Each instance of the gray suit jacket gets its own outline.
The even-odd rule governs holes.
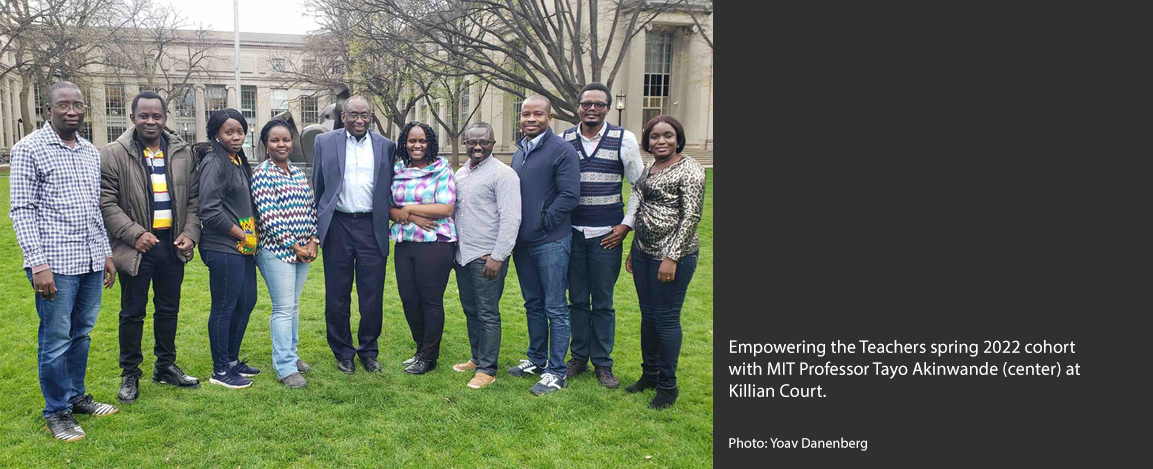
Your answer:
[[[314,189],[318,217],[317,226],[322,246],[332,221],[340,193],[342,189],[345,166],[347,133],[344,128],[318,135],[314,144]],[[389,208],[391,204],[391,190],[396,144],[389,139],[369,129],[368,134],[372,141],[376,170],[372,201],[373,205],[372,216],[376,238],[383,256],[389,256]]]

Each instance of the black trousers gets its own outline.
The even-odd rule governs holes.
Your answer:
[[[163,368],[175,363],[176,356],[175,341],[181,289],[184,276],[184,263],[176,255],[172,229],[152,233],[160,240],[155,246],[143,254],[137,275],[133,276],[122,273],[118,274],[121,288],[121,309],[119,315],[119,341],[120,353],[119,360],[123,376],[134,375],[140,376],[142,372],[139,366],[143,361],[141,343],[150,283],[153,289],[154,316],[153,320],[155,368]]]
[[[455,243],[445,242],[398,242],[395,246],[394,262],[399,294],[401,298],[404,312],[419,354],[425,359],[434,361],[438,359],[445,318],[443,299],[449,275],[454,261]]]
[[[325,314],[328,343],[337,360],[349,360],[356,356],[363,358],[375,358],[379,355],[378,338],[382,330],[383,298],[387,259],[382,253],[374,235],[374,225],[371,214],[352,215],[337,211],[334,215],[323,245],[323,261],[326,296]],[[350,324],[351,292],[355,278],[359,303],[360,321],[357,335],[359,347],[353,345]]]

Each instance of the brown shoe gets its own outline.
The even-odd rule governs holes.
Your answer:
[[[610,368],[596,368],[595,373],[601,385],[607,388],[615,388],[619,387],[619,380],[615,377]]]
[[[478,371],[466,386],[473,389],[480,389],[490,384],[496,380],[495,376],[489,375]]]
[[[467,372],[476,370],[477,366],[470,358],[467,362],[453,365],[452,369],[457,372]]]

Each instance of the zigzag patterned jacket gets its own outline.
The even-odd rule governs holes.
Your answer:
[[[259,237],[259,250],[268,250],[285,263],[297,263],[298,259],[292,249],[293,245],[305,246],[313,236],[317,236],[317,214],[313,192],[303,171],[289,164],[289,173],[285,173],[270,160],[264,160],[253,172],[252,191],[256,206]]]

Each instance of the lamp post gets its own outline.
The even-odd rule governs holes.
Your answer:
[[[622,118],[622,114],[625,107],[625,93],[622,91],[616,95],[617,101],[616,107],[618,111],[618,125],[623,127]]]

